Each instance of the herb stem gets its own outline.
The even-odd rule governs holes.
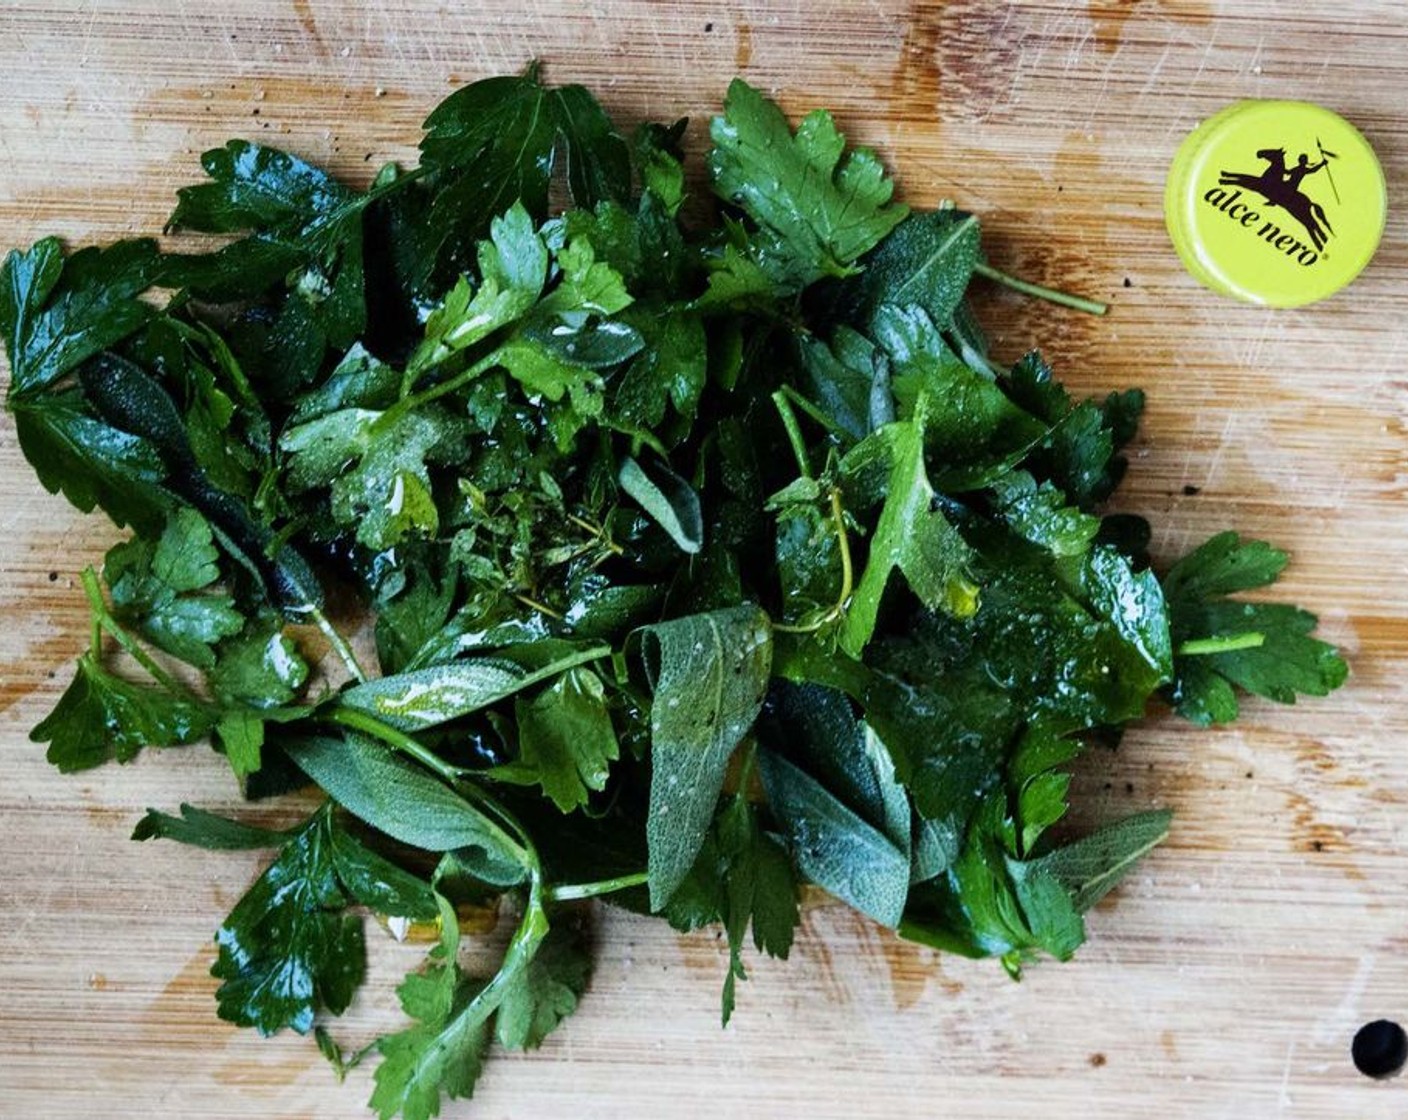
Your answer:
[[[368,678],[358,661],[351,647],[318,607],[311,607],[308,611],[309,616],[328,641],[330,646],[355,680],[359,683],[366,683]]]
[[[101,656],[102,629],[102,620],[108,613],[94,570],[89,566],[81,574],[82,585],[90,606],[91,631],[90,644],[92,656],[96,659]]]
[[[497,364],[497,348],[468,368],[419,393],[408,393],[386,410],[376,422],[376,427],[388,427],[401,416],[425,404],[458,390]],[[439,363],[431,363],[418,372],[422,373]]]
[[[1106,314],[1109,308],[1106,304],[1039,285],[1011,276],[983,262],[977,262],[974,270],[977,274],[1023,294],[1045,300],[1051,303],[1098,316]]]
[[[521,852],[521,862],[530,875],[530,906],[535,898],[539,899],[543,886],[541,859],[529,833],[513,813],[496,798],[478,784],[462,776],[454,785],[455,790],[476,804],[505,828],[518,836],[517,844],[505,836],[510,844]]]
[[[99,610],[90,609],[91,628],[90,641],[90,647],[91,655],[95,660],[101,658],[102,648],[102,635],[103,631],[101,621],[102,616]]]
[[[806,448],[798,422],[785,394],[782,390],[777,390],[770,396],[778,412],[802,476],[809,479],[813,477],[807,458]]]
[[[1265,641],[1265,635],[1260,632],[1245,632],[1240,634],[1185,641],[1176,648],[1176,654],[1180,656],[1200,656],[1211,655],[1261,647]]]
[[[615,555],[620,556],[625,555],[625,549],[614,541],[608,534],[604,526],[596,525],[585,519],[569,513],[567,517],[568,521],[580,528],[592,534],[602,546]]]
[[[788,633],[814,633],[843,615],[853,592],[854,572],[848,534],[846,529],[840,489],[834,486],[830,492],[832,520],[839,547],[842,570],[842,583],[836,604],[821,618],[807,625],[791,625],[773,622],[772,630]]]
[[[791,385],[783,384],[779,390],[791,403],[795,405],[816,422],[834,434],[845,435],[845,431],[829,416]]]
[[[842,584],[836,608],[838,614],[845,610],[853,591],[853,579],[854,573],[848,535],[845,525],[844,511],[841,500],[841,490],[834,486],[830,494],[833,524],[837,535],[842,566]]]
[[[514,592],[513,597],[521,603],[542,614],[561,622],[565,617],[560,613],[537,600],[525,594]]]
[[[446,762],[408,734],[364,712],[350,708],[335,705],[321,717],[328,721],[373,736],[388,746],[410,757],[448,783],[454,784],[460,781],[464,771]]]
[[[81,580],[92,610],[94,628],[95,651],[100,653],[101,631],[105,631],[155,680],[174,695],[193,701],[202,707],[206,705],[151,657],[110,614],[104,601],[95,571],[89,566],[82,573]]]
[[[642,871],[599,881],[547,887],[546,896],[549,901],[559,902],[586,899],[643,885],[647,882],[649,873]]]

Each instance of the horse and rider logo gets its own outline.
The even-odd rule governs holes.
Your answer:
[[[1322,206],[1300,190],[1302,180],[1324,169],[1338,202],[1338,194],[1329,165],[1330,160],[1338,157],[1324,149],[1317,141],[1320,157],[1318,162],[1310,164],[1308,154],[1302,152],[1295,164],[1287,168],[1285,148],[1268,148],[1259,150],[1255,155],[1267,163],[1266,169],[1256,175],[1224,170],[1218,181],[1223,185],[1235,185],[1261,194],[1269,204],[1283,208],[1304,227],[1318,253],[1322,250],[1333,232]]]
[[[1326,245],[1334,232],[1323,205],[1301,189],[1305,180],[1322,172],[1337,204],[1341,202],[1330,163],[1339,157],[1316,140],[1318,160],[1312,163],[1309,153],[1302,151],[1294,163],[1288,165],[1285,147],[1269,147],[1258,150],[1255,156],[1266,165],[1259,173],[1222,169],[1218,182],[1221,186],[1239,188],[1234,194],[1213,187],[1203,198],[1243,226],[1251,228],[1264,217],[1241,199],[1244,191],[1260,195],[1268,207],[1281,209],[1303,227],[1309,244],[1303,243],[1293,234],[1285,233],[1273,220],[1268,220],[1255,232],[1266,241],[1303,265],[1311,265],[1322,256]]]

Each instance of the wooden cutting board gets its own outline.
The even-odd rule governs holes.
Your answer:
[[[987,308],[1000,357],[1039,343],[1067,382],[1085,393],[1142,384],[1150,405],[1120,506],[1152,517],[1162,557],[1231,525],[1292,550],[1285,594],[1321,613],[1323,633],[1346,648],[1354,675],[1335,698],[1290,709],[1254,702],[1233,730],[1197,731],[1157,712],[1113,755],[1090,757],[1077,785],[1094,818],[1165,804],[1178,810],[1172,840],[1090,917],[1091,941],[1073,965],[1040,964],[1017,986],[997,968],[915,949],[835,906],[811,910],[791,962],[755,964],[729,1031],[716,1020],[725,953],[713,933],[679,938],[652,922],[602,913],[594,982],[581,1010],[538,1054],[493,1058],[475,1101],[446,1107],[448,1117],[1131,1117],[1408,1117],[1408,1084],[1369,1082],[1351,1067],[1348,1042],[1364,1020],[1408,1016],[1408,518],[1404,504],[1408,409],[1408,223],[1397,192],[1408,170],[1408,17],[1398,0],[1321,3],[840,3],[432,3],[419,0],[115,0],[105,3],[22,0],[0,6],[0,248],[56,232],[82,243],[159,230],[177,186],[198,178],[197,153],[237,134],[286,147],[362,184],[385,158],[410,158],[424,113],[457,84],[542,59],[549,80],[589,84],[623,123],[694,116],[694,145],[733,74],[775,91],[791,112],[830,105],[852,138],[878,147],[916,205],[951,197],[982,215],[994,264],[1113,303],[1102,321],[996,296]],[[17,1117],[357,1117],[369,1087],[364,1070],[340,1088],[307,1039],[260,1040],[214,1019],[210,933],[256,872],[259,857],[126,842],[144,805],[238,807],[224,764],[203,748],[148,754],[136,763],[62,778],[25,734],[54,702],[88,633],[77,574],[118,536],[44,493],[20,456],[8,417],[0,422],[0,719],[4,764],[0,796],[0,1114]],[[1351,290],[1315,308],[1285,313],[1238,305],[1200,289],[1180,268],[1161,226],[1162,177],[1179,140],[1200,118],[1238,97],[1312,98],[1347,115],[1379,150],[1390,181],[1390,223],[1378,258]],[[354,1038],[395,1021],[392,985],[418,954],[370,930],[373,981],[350,1015]]]

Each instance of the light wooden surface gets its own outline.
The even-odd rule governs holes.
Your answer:
[[[1324,633],[1347,649],[1354,676],[1338,696],[1289,710],[1255,702],[1233,731],[1197,732],[1157,712],[1112,756],[1090,757],[1077,784],[1094,817],[1165,804],[1178,810],[1172,840],[1090,919],[1092,940],[1074,965],[1038,965],[1016,986],[995,965],[944,958],[904,944],[836,907],[811,912],[791,962],[756,964],[731,1029],[718,1030],[716,1001],[725,955],[712,933],[679,939],[656,923],[603,913],[594,981],[580,1013],[536,1055],[493,1058],[476,1101],[447,1106],[448,1117],[1132,1117],[1405,1117],[1408,1083],[1370,1083],[1351,1068],[1347,1045],[1364,1020],[1408,1015],[1408,548],[1404,502],[1408,347],[1407,212],[1398,193],[1408,167],[1408,14],[1399,2],[1088,3],[422,3],[417,0],[154,0],[102,3],[0,2],[0,248],[55,232],[83,242],[159,230],[176,186],[198,177],[197,153],[238,134],[285,146],[361,183],[382,159],[411,156],[423,114],[457,84],[541,58],[551,81],[585,81],[623,121],[709,115],[735,72],[777,93],[791,110],[831,105],[852,137],[879,147],[915,204],[951,196],[982,214],[995,264],[1113,301],[1103,322],[998,297],[989,308],[1001,357],[1037,343],[1080,391],[1144,385],[1151,403],[1121,506],[1152,517],[1163,556],[1228,524],[1269,538],[1295,553],[1285,592],[1321,613]],[[144,805],[237,807],[223,764],[202,747],[145,756],[134,765],[61,778],[25,734],[54,701],[88,632],[75,575],[116,538],[111,526],[45,495],[20,457],[8,417],[0,426],[0,1114],[16,1117],[357,1117],[370,1079],[338,1087],[308,1039],[260,1040],[214,1019],[210,933],[256,872],[258,857],[126,842]],[[1161,228],[1161,179],[1178,140],[1204,115],[1242,96],[1317,99],[1354,120],[1380,152],[1391,184],[1389,230],[1375,263],[1349,292],[1311,309],[1277,313],[1234,304],[1203,291],[1181,270]],[[370,930],[375,979],[351,1012],[353,1034],[394,1021],[391,985],[417,954]]]

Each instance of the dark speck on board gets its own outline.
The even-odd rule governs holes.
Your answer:
[[[1105,1066],[1108,1058],[1101,1052],[1095,1052],[1090,1055],[1088,1059],[1089,1065],[1093,1068],[1099,1068]]]
[[[704,27],[705,34],[712,32],[714,25],[712,22],[707,22]]]
[[[1126,276],[1123,280],[1123,287],[1128,288],[1132,288],[1132,281]]]
[[[1358,1030],[1352,1042],[1351,1054],[1355,1067],[1364,1075],[1375,1078],[1386,1078],[1396,1076],[1408,1062],[1408,1034],[1397,1022],[1382,1019],[1367,1023]]]
[[[1185,496],[1194,496],[1200,493],[1200,487],[1190,484],[1183,486],[1182,491]]]

